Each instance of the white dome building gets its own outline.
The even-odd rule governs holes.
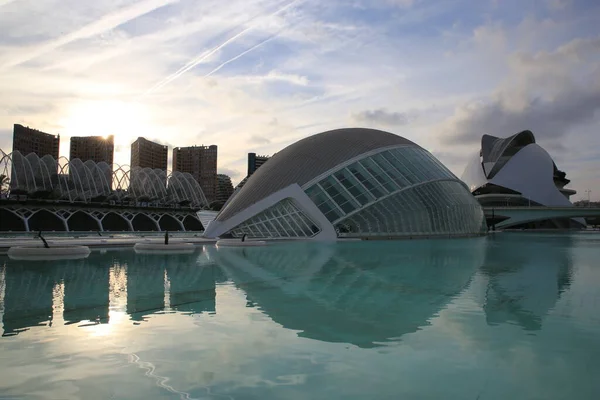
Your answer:
[[[252,238],[333,240],[338,237],[371,238],[450,236],[466,236],[483,234],[487,229],[483,210],[462,182],[426,150],[406,139],[390,133],[372,129],[352,128],[329,131],[305,138],[289,146],[276,154],[251,176],[243,187],[235,192],[205,231],[206,237],[241,236],[245,234]]]

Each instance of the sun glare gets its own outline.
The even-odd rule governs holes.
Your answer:
[[[79,102],[70,107],[65,117],[60,122],[62,129],[60,133],[69,136],[101,136],[106,139],[112,134],[115,138],[115,146],[127,146],[143,133],[147,134],[149,122],[147,118],[147,114],[144,106],[138,103],[133,103],[118,101],[105,100],[103,101],[89,101]],[[124,163],[130,160],[119,160]]]

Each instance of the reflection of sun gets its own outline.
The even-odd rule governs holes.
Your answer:
[[[122,312],[110,311],[110,323],[105,323],[99,324],[94,326],[86,327],[87,331],[85,331],[93,337],[105,336],[117,333],[119,329],[121,324],[126,321],[128,316]]]

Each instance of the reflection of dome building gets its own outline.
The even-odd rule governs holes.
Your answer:
[[[549,154],[535,142],[535,137],[531,131],[524,131],[507,138],[499,138],[488,135],[483,135],[479,153],[473,156],[469,162],[463,174],[462,179],[483,207],[529,206],[555,206],[559,207],[572,206],[569,197],[577,192],[564,187],[571,181],[566,178],[566,174],[559,170]],[[579,226],[578,220],[556,219],[551,221],[544,221],[527,225],[527,227],[546,228],[562,228],[574,225]]]
[[[218,262],[236,284],[247,293],[248,304],[257,306],[276,322],[288,329],[301,331],[298,336],[329,342],[350,343],[360,347],[375,347],[378,343],[417,331],[466,288],[484,257],[485,237],[461,241],[378,242],[342,243],[335,245],[284,245],[267,248],[218,248]]]
[[[206,236],[213,237],[227,235],[263,238],[298,238],[333,239],[337,236],[352,237],[388,237],[480,234],[486,227],[482,209],[469,193],[464,184],[427,151],[407,139],[383,131],[356,128],[334,130],[302,139],[279,152],[253,174],[244,186],[232,196],[216,218],[206,229]]]

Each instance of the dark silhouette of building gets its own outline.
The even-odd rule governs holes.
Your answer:
[[[178,147],[173,149],[173,171],[187,172],[192,175],[200,185],[209,204],[216,199],[217,191],[217,145],[211,145],[209,146]]]
[[[226,203],[229,198],[233,193],[234,190],[231,179],[228,175],[222,174],[218,174],[217,177],[218,182],[216,202],[220,204],[221,206]]]
[[[66,324],[78,323],[81,321],[90,321],[104,323],[109,323],[110,285],[110,269],[108,265],[97,266],[88,264],[86,273],[82,274],[80,269],[75,268],[71,266],[64,268],[64,274],[61,281],[64,282],[63,317]]]
[[[137,321],[142,321],[148,315],[164,309],[164,301],[165,279],[164,266],[159,258],[147,255],[136,255],[127,260],[127,304],[126,309],[132,320]]]
[[[59,159],[59,151],[60,135],[54,135],[50,134],[18,124],[14,124],[13,133],[13,152],[18,151],[24,155],[34,153],[41,157],[47,155],[51,155],[55,159]]]
[[[109,165],[113,165],[114,149],[114,136],[112,134],[106,138],[101,136],[71,137],[70,142],[70,159],[72,160],[78,158],[83,161],[91,160],[97,163],[101,162],[105,162]]]
[[[248,170],[247,175],[250,176],[261,166],[271,157],[268,156],[264,156],[258,155],[257,157],[256,153],[248,153]]]
[[[37,273],[34,269],[22,268],[18,265],[10,265],[5,271],[4,281],[5,289],[2,307],[3,336],[15,335],[32,327],[46,325],[52,319],[53,311],[53,293],[54,281],[50,273]]]
[[[153,142],[142,137],[138,137],[131,145],[131,159],[130,164],[132,169],[135,167],[167,170],[168,146]]]
[[[100,136],[71,137],[70,142],[70,160],[80,159],[82,162],[91,161],[98,163],[105,162],[108,166],[112,166],[114,153],[114,135],[106,137]],[[80,177],[74,179],[85,180],[86,174],[84,170],[83,164],[75,164],[71,163],[69,170],[69,174],[77,173]],[[103,171],[109,188],[112,188],[112,168],[107,168]]]
[[[256,153],[248,153],[248,163],[247,176],[237,185],[236,189],[241,189],[244,185],[250,176],[261,166],[270,159],[270,156],[257,156]]]

